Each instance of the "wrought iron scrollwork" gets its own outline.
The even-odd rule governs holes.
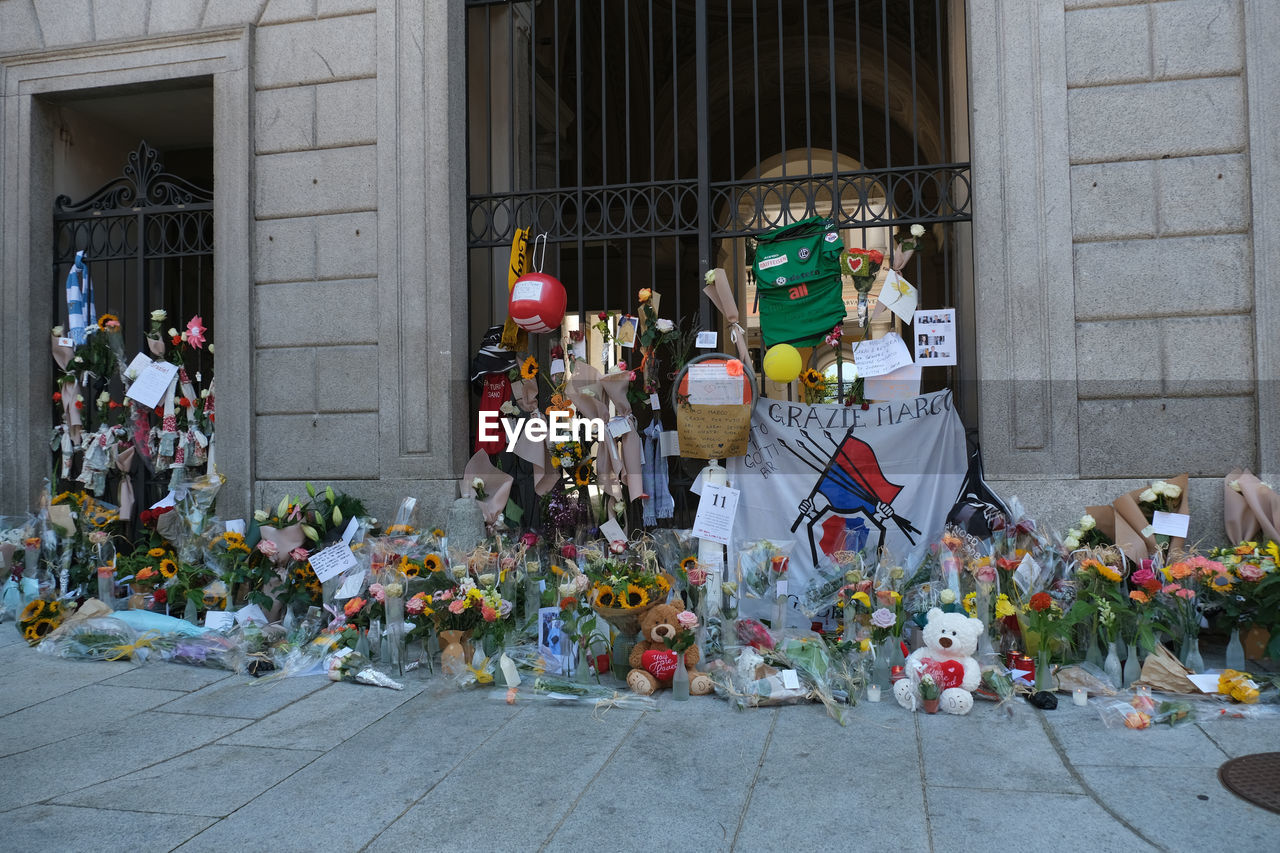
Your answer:
[[[158,152],[143,140],[136,151],[130,153],[122,175],[110,181],[84,200],[75,203],[67,195],[59,195],[54,202],[55,214],[106,212],[123,208],[164,207],[183,207],[194,204],[210,204],[213,200],[211,191],[201,188],[181,177],[164,171]]]

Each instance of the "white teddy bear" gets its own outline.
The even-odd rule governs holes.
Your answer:
[[[911,653],[906,662],[906,676],[894,684],[894,696],[902,707],[912,711],[920,706],[921,700],[918,684],[922,675],[929,673],[941,689],[939,709],[946,713],[962,715],[971,711],[973,701],[971,693],[979,686],[981,679],[980,665],[973,655],[984,627],[980,620],[968,617],[961,613],[946,613],[935,607],[926,614],[927,621],[923,631],[924,646]]]

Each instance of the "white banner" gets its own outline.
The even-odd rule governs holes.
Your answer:
[[[967,466],[964,428],[954,410],[950,391],[942,391],[903,400],[871,405],[868,409],[838,405],[807,405],[761,399],[754,412],[748,454],[729,460],[730,484],[741,491],[734,527],[735,544],[762,539],[794,541],[789,572],[791,589],[803,588],[815,575],[816,563],[830,564],[829,555],[837,549],[855,550],[887,544],[900,559],[938,537],[963,484]]]

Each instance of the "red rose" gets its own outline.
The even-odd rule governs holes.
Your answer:
[[[1032,610],[1039,612],[1045,611],[1051,607],[1053,602],[1051,596],[1045,592],[1039,592],[1031,597],[1029,604]]]
[[[59,392],[54,392],[52,396],[53,402],[57,403],[61,403],[62,399],[62,394]]]
[[[572,543],[565,543],[561,549],[561,553],[564,558],[572,560],[576,558],[578,554],[576,546]]]
[[[75,408],[78,410],[84,410],[84,400],[77,400],[75,403]]]
[[[156,604],[163,604],[167,603],[167,590],[162,588],[154,590],[153,599]]]

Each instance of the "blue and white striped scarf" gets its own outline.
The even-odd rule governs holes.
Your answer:
[[[66,281],[66,295],[68,310],[68,334],[77,346],[84,343],[88,335],[96,331],[97,320],[92,282],[89,275],[83,251],[78,251]]]

